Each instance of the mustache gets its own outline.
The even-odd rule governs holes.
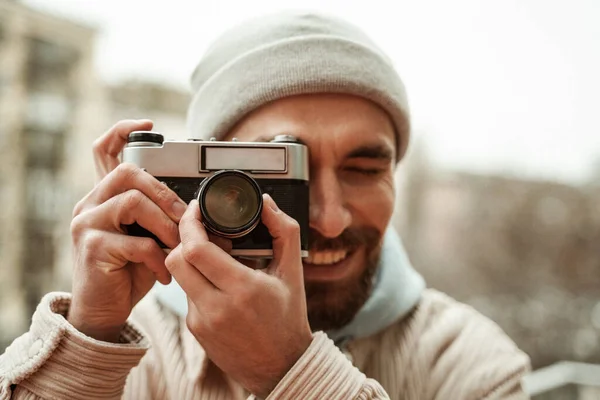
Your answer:
[[[326,251],[347,250],[352,251],[356,249],[361,245],[366,245],[368,248],[376,246],[382,235],[380,231],[375,228],[369,227],[356,227],[345,229],[340,235],[335,238],[327,238],[314,229],[310,229],[309,234],[309,251]]]

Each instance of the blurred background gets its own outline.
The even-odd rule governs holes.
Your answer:
[[[45,292],[70,289],[71,259],[69,224],[73,207],[94,185],[91,142],[122,118],[152,118],[156,129],[170,138],[185,138],[188,78],[205,48],[221,31],[249,17],[284,8],[309,8],[333,13],[360,25],[392,58],[408,88],[415,135],[410,152],[398,170],[398,204],[394,220],[416,268],[424,275],[429,285],[469,304],[497,322],[530,356],[537,372],[527,383],[537,399],[600,399],[600,169],[600,0],[505,0],[501,2],[425,0],[351,2],[325,1],[224,0],[210,3],[179,0],[155,3],[127,0],[84,1],[74,0],[0,0],[0,353],[17,336],[27,330],[34,309]]]

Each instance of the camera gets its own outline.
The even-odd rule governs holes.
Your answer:
[[[301,257],[308,257],[309,207],[309,189],[308,148],[291,135],[280,135],[268,142],[251,142],[204,140],[190,139],[186,141],[165,140],[159,132],[136,131],[129,134],[127,144],[122,151],[122,161],[134,164],[142,168],[169,187],[187,204],[193,199],[197,199],[202,213],[202,222],[209,232],[232,240],[232,256],[259,258],[272,258],[272,237],[260,220],[263,205],[262,194],[267,193],[272,197],[280,209],[299,223],[301,240]],[[137,224],[126,227],[129,235],[155,238],[162,248],[166,247],[154,235]]]

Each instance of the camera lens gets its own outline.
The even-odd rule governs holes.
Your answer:
[[[259,221],[262,208],[262,198],[260,188],[254,179],[240,171],[232,170],[228,171],[221,171],[206,179],[199,191],[198,199],[202,213],[205,226],[214,233],[225,237],[234,238],[246,235],[254,229]]]

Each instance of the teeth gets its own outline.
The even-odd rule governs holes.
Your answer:
[[[333,264],[338,262],[346,258],[349,253],[345,250],[339,250],[335,251],[311,251],[309,256],[304,260],[308,263],[318,265],[324,265]]]

